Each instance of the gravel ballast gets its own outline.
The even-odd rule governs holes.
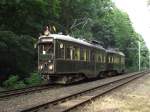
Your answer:
[[[142,77],[123,86],[109,93],[104,96],[102,96],[98,99],[94,101],[92,101],[84,106],[77,108],[79,109],[74,110],[74,112],[150,112],[150,74],[149,74]]]
[[[0,88],[0,92],[3,91],[7,90],[1,87]]]
[[[14,112],[27,108],[38,105],[54,100],[54,99],[63,97],[71,94],[74,93],[87,89],[93,87],[95,87],[95,85],[100,85],[111,81],[115,79],[118,79],[122,77],[125,77],[125,74],[124,76],[120,76],[106,79],[96,81],[87,83],[79,84],[81,85],[76,85],[65,87],[64,87],[57,89],[44,90],[44,91],[38,93],[38,92],[31,94],[15,97],[9,98],[11,99],[3,100],[0,99],[0,112]]]

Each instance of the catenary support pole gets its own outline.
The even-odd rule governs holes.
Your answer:
[[[138,52],[139,55],[139,72],[141,69],[141,51],[140,53],[141,49],[140,41],[138,42],[139,46],[139,51],[138,49],[139,53]]]

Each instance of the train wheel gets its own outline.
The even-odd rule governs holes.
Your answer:
[[[105,76],[105,72],[100,72],[97,77],[100,78],[104,78]]]
[[[110,71],[108,71],[107,74],[108,77],[112,76],[112,72]]]
[[[69,84],[70,81],[68,77],[66,76],[62,76],[64,77],[60,77],[54,82],[61,84]]]
[[[83,80],[86,78],[83,74],[71,74],[69,75],[65,75],[61,77],[55,77],[57,78],[53,79],[54,81],[53,82],[60,84],[69,84]]]

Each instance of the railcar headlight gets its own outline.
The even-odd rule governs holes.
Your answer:
[[[40,67],[39,65],[39,69],[43,69],[43,65],[41,65]]]
[[[53,65],[49,65],[48,67],[51,71],[53,69]]]

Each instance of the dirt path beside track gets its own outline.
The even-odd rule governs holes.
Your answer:
[[[80,107],[76,110],[73,111],[78,112],[150,112],[150,74],[146,75],[145,76],[127,84],[114,91],[113,91],[106,95],[101,97],[95,101],[91,101],[91,103],[84,106]]]

